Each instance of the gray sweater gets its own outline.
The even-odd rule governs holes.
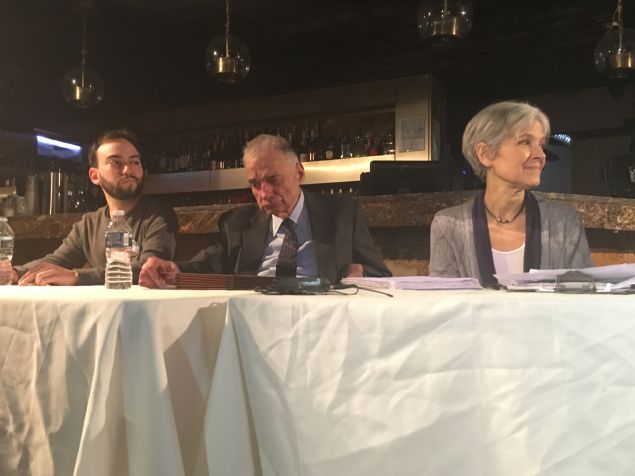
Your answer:
[[[105,250],[105,232],[110,220],[109,208],[105,206],[95,211],[84,214],[80,220],[74,224],[72,230],[57,249],[43,258],[14,267],[20,276],[44,261],[52,263],[68,269],[75,269],[78,273],[78,285],[104,284],[106,259]],[[176,234],[178,230],[178,220],[172,208],[158,201],[142,196],[136,207],[125,216],[133,231],[133,237],[139,245],[139,254],[131,260],[134,280],[136,283],[141,266],[151,255],[170,260],[174,259],[176,244]]]
[[[448,277],[473,277],[481,280],[478,266],[474,241],[472,214],[473,198],[463,204],[439,211],[434,217],[431,227],[430,275]],[[545,199],[536,195],[540,211],[541,225],[541,269],[556,269],[583,268],[593,266],[584,229],[579,215],[570,205]]]

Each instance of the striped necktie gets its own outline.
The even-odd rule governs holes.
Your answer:
[[[279,254],[276,269],[276,277],[296,277],[297,263],[298,242],[295,230],[295,224],[290,218],[285,218],[281,224],[279,230],[284,232],[284,239]]]

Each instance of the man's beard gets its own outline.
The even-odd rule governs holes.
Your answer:
[[[100,185],[105,192],[114,198],[120,200],[126,200],[138,197],[141,193],[143,184],[143,177],[140,178],[137,183],[137,186],[133,188],[125,188],[121,187],[115,182],[111,182],[106,180],[102,177],[100,177]],[[134,177],[130,177],[132,178],[137,179]]]

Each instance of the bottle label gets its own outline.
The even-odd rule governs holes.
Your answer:
[[[0,260],[10,260],[12,259],[14,244],[14,240],[12,236],[0,236]]]
[[[110,231],[106,233],[106,248],[122,248],[130,246],[130,233],[123,231]]]

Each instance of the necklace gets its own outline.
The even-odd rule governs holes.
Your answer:
[[[508,224],[514,221],[521,213],[524,209],[525,207],[525,203],[524,201],[519,209],[511,218],[507,219],[502,218],[495,215],[491,212],[485,204],[483,201],[483,204],[485,210],[495,221],[501,224]]]

